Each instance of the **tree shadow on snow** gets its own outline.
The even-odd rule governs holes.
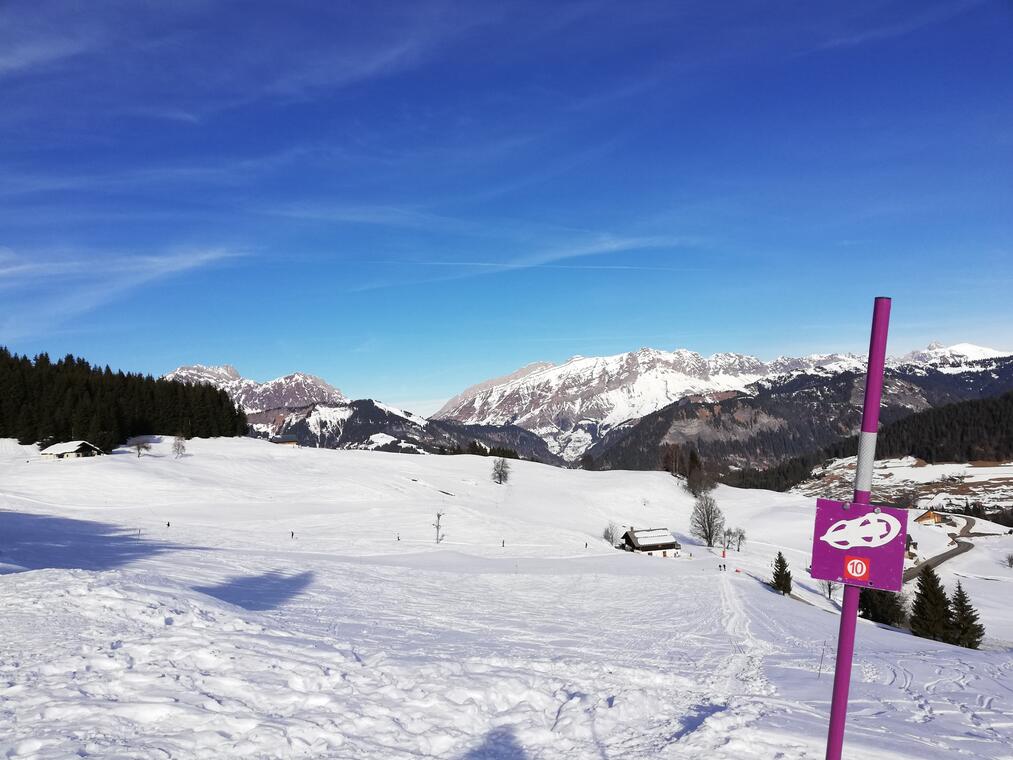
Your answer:
[[[18,566],[28,570],[45,569],[76,569],[100,571],[120,567],[134,561],[171,551],[194,548],[139,536],[134,529],[107,523],[0,510],[0,563]]]
[[[460,760],[528,760],[528,755],[524,749],[518,742],[513,727],[502,726],[491,730],[484,738],[482,744],[463,755]]]
[[[195,590],[251,611],[262,611],[275,609],[297,596],[312,582],[314,575],[311,571],[290,575],[286,575],[279,571],[271,571],[257,576],[237,576],[214,586],[194,587]]]

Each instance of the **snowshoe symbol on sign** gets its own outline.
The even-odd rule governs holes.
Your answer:
[[[845,579],[864,581],[868,580],[871,567],[870,561],[864,558],[845,556],[844,575]]]
[[[884,513],[870,513],[852,520],[840,520],[833,524],[820,539],[836,549],[848,549],[857,547],[874,548],[890,543],[899,534],[901,527],[899,520],[891,515]]]

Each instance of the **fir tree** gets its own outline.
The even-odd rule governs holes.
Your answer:
[[[951,643],[964,647],[974,649],[978,648],[984,636],[985,630],[983,625],[979,623],[978,613],[971,604],[969,599],[959,580],[951,601],[952,623],[952,636]]]
[[[790,594],[792,590],[792,582],[791,573],[787,561],[782,552],[778,551],[773,564],[773,574],[771,584],[774,589],[779,591],[784,595]]]
[[[939,641],[950,642],[952,638],[952,620],[949,602],[938,576],[930,566],[926,566],[919,575],[915,598],[912,607],[909,623],[911,631],[914,635]]]
[[[861,616],[874,622],[895,626],[903,624],[906,617],[906,611],[900,594],[874,589],[861,589],[859,601],[859,612]]]

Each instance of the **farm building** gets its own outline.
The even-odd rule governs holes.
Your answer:
[[[636,530],[632,528],[623,535],[623,548],[628,551],[641,552],[647,552],[677,550],[681,549],[681,545],[676,541],[671,531],[666,528]]]
[[[930,509],[915,518],[915,522],[924,525],[934,525],[944,523],[947,516],[931,509]]]
[[[284,434],[270,438],[270,442],[275,444],[291,446],[297,446],[300,444],[297,436],[293,434]]]
[[[86,441],[71,441],[52,445],[41,451],[42,458],[47,459],[65,459],[96,456],[104,453],[97,447]]]

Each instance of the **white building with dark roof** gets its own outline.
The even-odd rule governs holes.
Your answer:
[[[97,456],[104,453],[102,450],[86,441],[81,440],[60,443],[52,445],[41,451],[42,458],[47,459],[66,459]]]
[[[637,530],[632,528],[623,535],[624,548],[629,551],[642,552],[667,551],[671,550],[676,551],[681,549],[681,545],[677,542],[669,529],[661,528]]]

